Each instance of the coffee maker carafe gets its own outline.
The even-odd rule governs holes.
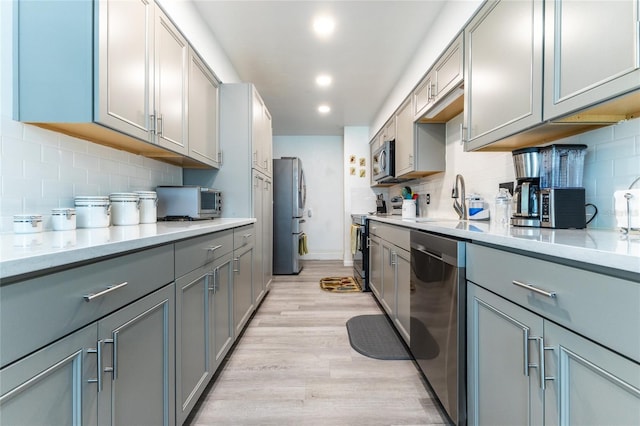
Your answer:
[[[539,148],[524,148],[512,151],[516,179],[517,183],[513,198],[511,225],[518,226],[540,227],[540,152]]]

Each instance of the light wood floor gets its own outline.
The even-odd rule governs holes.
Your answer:
[[[438,405],[427,390],[424,380],[413,361],[389,361],[367,358],[350,347],[345,323],[351,316],[382,313],[371,293],[328,293],[319,288],[319,279],[328,276],[351,276],[353,269],[342,266],[342,262],[308,261],[299,276],[276,276],[269,293],[256,313],[212,384],[205,393],[185,424],[198,425],[434,425],[445,424]]]

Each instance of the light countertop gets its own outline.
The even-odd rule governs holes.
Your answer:
[[[185,222],[161,222],[150,224],[123,226],[111,226],[107,228],[78,229],[70,231],[55,231],[27,234],[0,234],[0,279],[29,273],[102,257],[169,243],[183,239],[254,223],[257,219],[249,218],[218,218],[213,220]]]
[[[443,234],[468,240],[490,244],[510,249],[520,250],[623,271],[640,274],[640,234],[623,235],[617,230],[603,230],[593,229],[575,230],[519,227],[502,227],[494,223],[482,221],[461,221],[450,219],[441,220],[424,218],[413,219],[403,219],[399,216],[369,216],[369,219],[391,224]]]

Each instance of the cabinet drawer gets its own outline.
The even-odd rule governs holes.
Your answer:
[[[254,245],[255,241],[255,227],[252,223],[251,225],[242,226],[234,229],[234,243],[233,247],[235,251],[236,250],[245,246],[250,246]]]
[[[228,230],[217,232],[194,238],[179,242],[175,244],[175,261],[176,277],[179,277],[191,271],[223,256],[233,250],[233,228]]]
[[[397,246],[406,250],[410,250],[410,232],[408,228],[399,227],[378,222],[370,221],[369,233],[376,235],[389,242]]]
[[[167,245],[43,276],[2,286],[0,290],[0,333],[2,340],[0,347],[0,367],[5,365],[75,330],[80,328],[149,293],[174,280],[173,245]],[[126,282],[126,284],[100,296],[99,294],[112,286],[116,286]],[[89,302],[85,300],[84,295],[96,296]]]
[[[546,318],[635,360],[640,362],[640,335],[637,328],[640,323],[640,283],[634,282],[509,252],[472,244],[467,244],[466,273],[467,279],[500,295]],[[555,292],[555,297],[550,297],[517,285],[513,282],[526,284],[547,292]]]

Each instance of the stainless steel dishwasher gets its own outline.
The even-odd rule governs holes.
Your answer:
[[[410,308],[410,349],[417,363],[454,424],[462,425],[466,424],[466,326],[465,303],[466,298],[465,285],[465,242],[429,233],[412,230],[411,235],[411,285]]]

